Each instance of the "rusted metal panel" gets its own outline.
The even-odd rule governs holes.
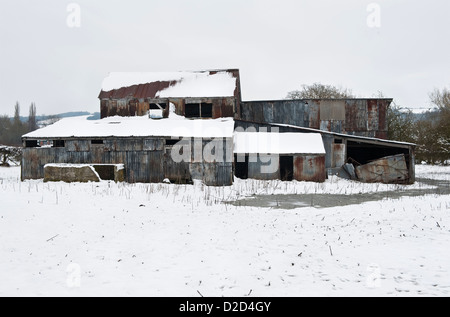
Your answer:
[[[101,101],[101,118],[117,115],[124,116],[144,115],[147,108],[147,103],[144,99],[155,99],[159,94],[159,92],[177,84],[177,81],[166,81],[162,80],[149,83],[130,86],[105,92],[106,91],[100,91],[99,98]],[[217,109],[217,113],[221,112],[224,117],[234,117],[235,110],[239,110],[241,97],[240,78],[239,70],[235,69],[231,69],[229,70],[222,70],[228,73],[233,77],[236,78],[236,85],[233,96],[229,99],[233,101]],[[204,73],[209,72],[210,75],[217,74],[220,71],[206,71],[198,73]],[[177,110],[183,110],[179,115],[184,112],[183,105],[179,104],[181,107]],[[223,98],[214,98],[223,103]],[[234,104],[237,99],[238,104]]]
[[[371,131],[378,131],[379,129],[379,109],[378,105],[377,100],[368,100],[367,102],[368,116],[368,130]]]
[[[307,110],[309,111],[309,128],[318,129],[320,129],[320,105],[315,101],[310,101],[309,103],[308,101],[308,106]]]
[[[264,106],[263,110],[264,122],[275,122],[274,117],[275,119],[275,114],[278,109],[275,109],[274,104],[272,103],[268,103]]]
[[[322,139],[323,141],[326,154],[325,159],[325,164],[326,168],[330,168],[332,167],[333,159],[333,150],[334,138],[330,136],[326,135],[322,135]]]
[[[346,119],[345,112],[346,107],[345,102],[344,100],[321,100],[320,103],[320,120],[323,121],[343,121]]]
[[[356,173],[359,180],[363,182],[372,183],[380,182],[389,184],[390,183],[409,183],[409,173],[406,162],[405,155],[401,154],[402,155],[398,155],[386,157],[380,159],[364,165],[356,167]]]
[[[110,162],[106,162],[105,159],[104,155],[105,151],[103,146],[92,146],[91,151],[91,163],[101,164],[108,163]]]
[[[162,139],[144,139],[143,142],[143,150],[146,151],[162,151],[164,148],[165,141]]]
[[[379,126],[377,130],[379,131],[380,135],[379,137],[383,139],[387,139],[388,126],[387,123],[387,112],[391,102],[390,100],[379,100],[378,103]]]
[[[222,111],[222,117],[229,117],[233,118],[234,117],[236,104],[236,99],[234,98],[225,98],[223,102]]]
[[[248,164],[248,178],[262,180],[273,180],[280,179],[281,177],[279,165],[279,156],[273,155],[260,155],[253,160],[250,157]],[[271,165],[274,168],[270,168]]]
[[[203,163],[203,183],[208,186],[228,186],[232,185],[233,179],[233,169],[232,164],[224,163],[213,164],[207,163]]]
[[[131,97],[140,99],[143,98],[156,98],[157,93],[174,85],[178,82],[174,81],[157,81],[155,82],[146,84],[134,85],[129,87],[125,87],[107,92],[103,91],[100,92],[99,99],[113,99],[117,100]]]
[[[232,163],[220,163],[215,165],[216,170],[214,183],[213,186],[231,186],[233,183],[233,167]]]
[[[192,180],[198,180],[203,181],[203,163],[190,163],[189,166],[189,171],[192,178]]]
[[[127,138],[123,139],[113,139],[112,141],[114,150],[116,151],[142,151],[143,149],[143,139],[136,139]]]
[[[345,132],[349,134],[353,134],[357,132],[364,132],[368,131],[368,119],[367,100],[346,100],[346,115],[345,128]]]
[[[330,121],[321,121],[320,124],[320,130],[325,131],[332,132],[331,129],[332,131],[331,125],[332,127],[332,122]]]
[[[172,158],[171,152],[173,148],[167,148],[164,157],[164,178],[169,179],[172,183],[183,184],[190,183],[192,179],[190,173],[189,166],[189,162],[175,162]]]
[[[65,145],[68,152],[86,152],[90,151],[90,141],[88,140],[68,140]]]
[[[344,165],[346,160],[346,148],[345,144],[333,144],[333,153],[332,160],[332,168],[340,167]]]
[[[213,106],[212,111],[212,118],[215,119],[222,117],[223,100],[221,99],[219,100],[215,100],[212,102]]]
[[[321,155],[322,156],[294,156],[294,179],[298,181],[325,182],[326,178],[325,155]]]
[[[139,101],[137,105],[137,115],[139,116],[143,116],[147,114],[150,108],[150,103],[146,100],[142,101]]]

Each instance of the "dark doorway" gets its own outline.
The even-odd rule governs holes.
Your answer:
[[[293,156],[281,156],[280,159],[280,176],[282,181],[292,181],[293,179],[293,164]]]
[[[212,104],[206,103],[202,103],[201,106],[201,117],[204,118],[212,118],[213,116]]]
[[[409,169],[410,161],[409,151],[408,149],[391,146],[386,146],[366,143],[360,142],[348,141],[347,157],[351,161],[355,161],[363,165],[375,160],[388,156],[392,156],[400,154],[404,154],[407,162],[407,166]]]
[[[98,174],[101,180],[108,181],[114,181],[115,179],[115,166],[113,165],[94,165],[93,167]]]
[[[238,155],[235,155],[235,175],[237,178],[244,179],[242,180],[248,179],[248,169],[249,157],[247,156],[245,156],[245,161],[241,162],[238,161]],[[242,161],[242,156],[241,159]]]

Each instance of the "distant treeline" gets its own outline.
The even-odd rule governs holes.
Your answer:
[[[416,159],[419,163],[424,162],[431,164],[444,164],[448,165],[450,162],[450,90],[445,89],[442,91],[436,91],[430,95],[431,101],[438,107],[434,110],[419,114],[415,114],[408,110],[403,109],[397,106],[391,107],[388,114],[388,119],[389,139],[417,144],[416,153]]]
[[[7,116],[0,116],[0,144],[14,146],[21,146],[21,136],[27,133],[38,129],[36,117],[36,107],[34,103],[31,104],[29,108],[29,115],[27,121],[23,122],[20,117],[20,107],[19,103],[16,103],[14,111],[14,118],[10,118]]]
[[[17,102],[14,109],[14,117],[12,118],[6,115],[0,116],[0,145],[17,146],[22,146],[21,137],[25,134],[34,131],[41,127],[54,123],[62,118],[82,116],[86,116],[90,115],[89,120],[96,120],[100,118],[100,113],[96,113],[92,114],[88,112],[69,112],[56,115],[44,115],[36,116],[36,106],[33,102],[29,108],[29,113],[28,117],[20,116],[20,104]]]

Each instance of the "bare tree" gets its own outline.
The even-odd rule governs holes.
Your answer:
[[[338,99],[355,98],[351,90],[344,88],[337,87],[330,85],[326,85],[319,83],[315,83],[311,85],[303,85],[301,90],[297,90],[289,92],[286,98],[289,99]]]
[[[429,95],[432,102],[434,104],[441,110],[450,110],[450,89],[445,88],[441,91],[438,89],[436,89],[431,93]]]
[[[36,106],[33,102],[30,106],[29,111],[28,125],[28,129],[30,132],[33,131],[37,130],[38,128],[36,120]]]
[[[15,106],[14,115],[14,123],[15,125],[19,125],[21,123],[20,118],[20,107],[19,102],[16,102]]]

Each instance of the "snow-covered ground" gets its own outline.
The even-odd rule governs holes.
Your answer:
[[[20,168],[0,168],[0,296],[142,296],[199,296],[199,292],[205,296],[422,296],[450,296],[450,195],[437,195],[388,199],[356,205],[318,209],[311,207],[288,210],[232,206],[221,202],[254,195],[318,193],[351,194],[406,190],[412,187],[395,185],[364,184],[331,178],[325,184],[241,181],[229,188],[156,184],[116,184],[107,182],[83,184],[45,183],[38,181],[20,182]],[[436,179],[450,182],[450,168],[417,166],[417,176]],[[426,184],[418,183],[413,188],[426,188]]]

